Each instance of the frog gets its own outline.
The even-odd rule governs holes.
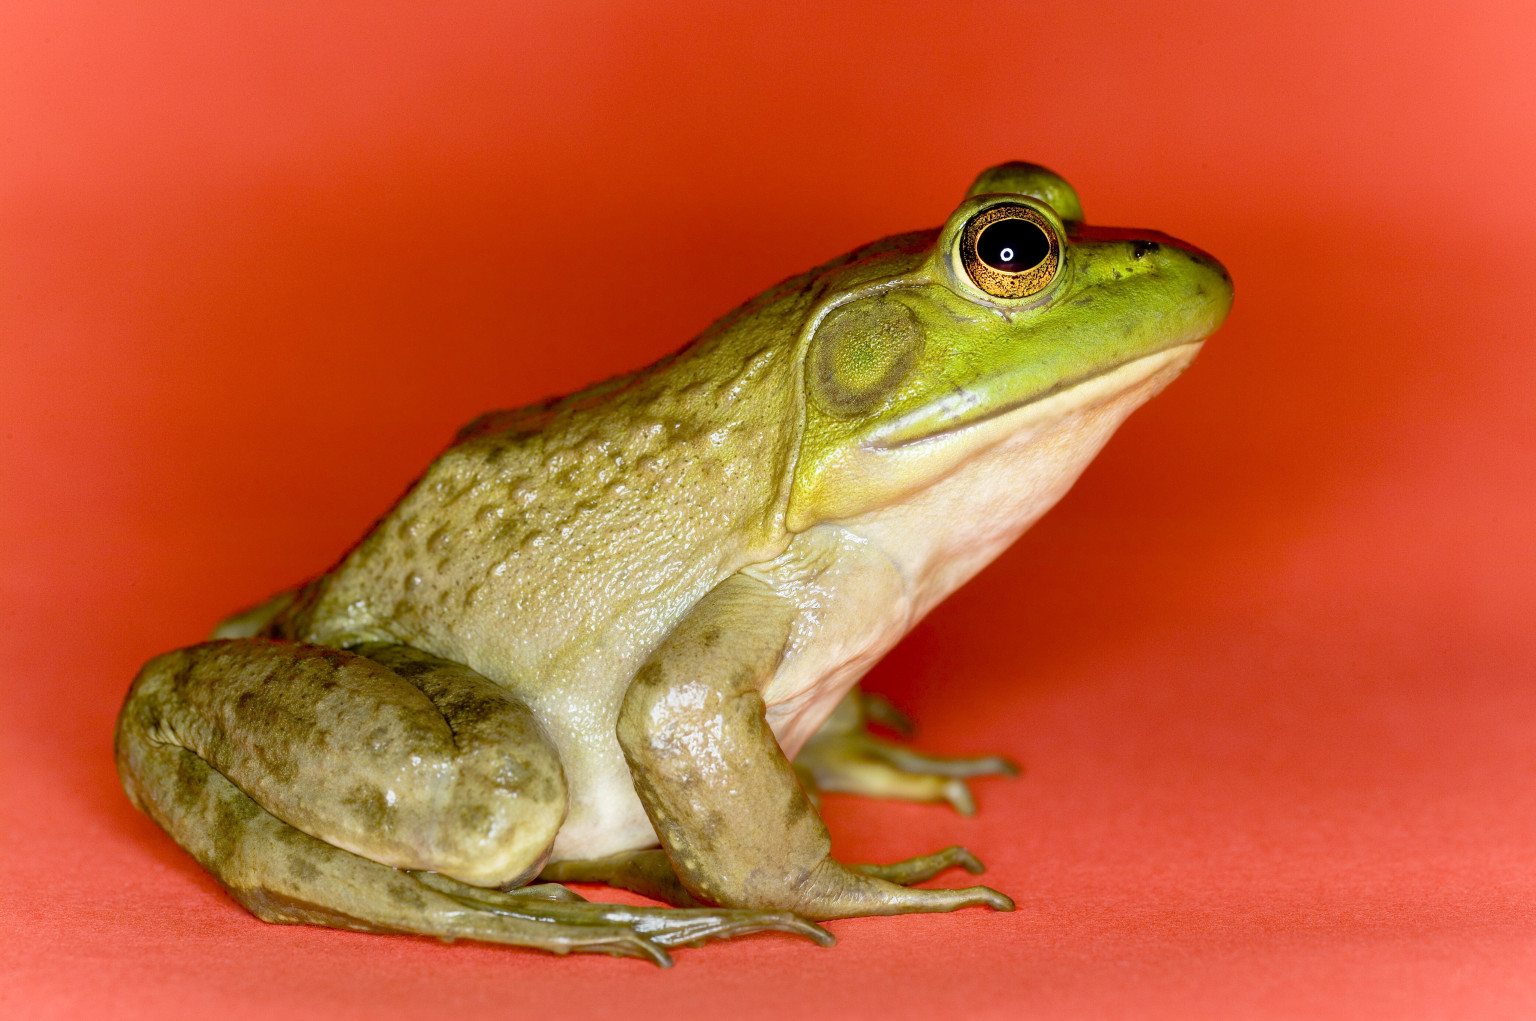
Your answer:
[[[766,931],[832,944],[827,920],[1015,904],[995,888],[919,886],[948,869],[983,870],[962,845],[886,865],[835,859],[817,799],[827,790],[975,808],[967,780],[1016,772],[1002,756],[930,757],[874,729],[906,726],[894,707],[859,688],[861,677],[938,603],[989,563],[1062,497],[1123,420],[1186,368],[1232,305],[1231,277],[1211,255],[1157,231],[1091,226],[1067,180],[1038,164],[1011,161],[983,170],[941,227],[886,236],[776,285],[726,314],[672,356],[574,393],[475,418],[330,571],[223,622],[207,641],[150,659],[133,682],[115,727],[115,760],[128,797],[260,920],[639,958],[667,967],[673,948]],[[592,902],[571,884],[604,883],[655,903]]]

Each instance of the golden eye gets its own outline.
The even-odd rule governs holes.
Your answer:
[[[969,277],[981,290],[994,297],[1021,298],[1040,292],[1056,277],[1061,257],[1060,243],[1054,227],[1044,215],[1026,206],[1005,204],[990,207],[971,219],[963,231],[960,242],[961,261]]]

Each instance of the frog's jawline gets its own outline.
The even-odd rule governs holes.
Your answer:
[[[1187,361],[1191,360],[1203,342],[1202,338],[1194,341],[1181,340],[1134,359],[1091,374],[1064,380],[1048,388],[1030,393],[1015,400],[1006,402],[972,417],[966,417],[965,410],[956,413],[955,417],[938,429],[910,436],[902,436],[904,422],[900,420],[879,431],[866,442],[867,446],[878,449],[896,449],[955,434],[1047,400],[1135,366],[1151,362],[1147,371],[1128,383],[1131,387],[1173,360],[1167,356],[1185,347],[1190,349]],[[1102,400],[1111,399],[1115,393],[1103,394]],[[971,404],[973,408],[984,401],[979,398]],[[908,416],[905,422],[910,422],[918,416]],[[976,391],[961,391],[972,395]]]

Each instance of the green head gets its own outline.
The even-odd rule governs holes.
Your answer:
[[[795,532],[823,520],[850,518],[886,506],[937,482],[979,453],[1024,431],[1058,443],[1076,421],[1117,400],[1134,407],[1183,369],[1226,316],[1232,300],[1231,280],[1218,262],[1200,250],[1156,231],[1087,226],[1076,194],[1063,178],[1035,164],[1009,163],[984,171],[942,228],[886,239],[828,266],[820,279],[827,295],[813,311],[803,335],[805,422],[786,523]]]

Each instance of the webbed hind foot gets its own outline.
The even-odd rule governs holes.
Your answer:
[[[779,931],[803,936],[825,947],[836,941],[826,929],[793,913],[743,909],[726,909],[700,906],[660,908],[589,902],[567,889],[564,896],[551,896],[550,890],[565,890],[555,882],[509,891],[474,888],[436,874],[416,874],[419,882],[468,907],[514,918],[534,920],[562,926],[617,926],[627,929],[657,947],[700,946],[706,942],[764,931]]]
[[[856,686],[793,760],[796,769],[808,791],[842,792],[887,799],[949,803],[958,813],[968,816],[976,812],[975,800],[965,780],[974,776],[1016,776],[1020,771],[1013,762],[1000,756],[962,757],[931,756],[875,736],[867,731],[870,721],[909,736],[915,728],[909,719],[882,697],[863,694]]]

